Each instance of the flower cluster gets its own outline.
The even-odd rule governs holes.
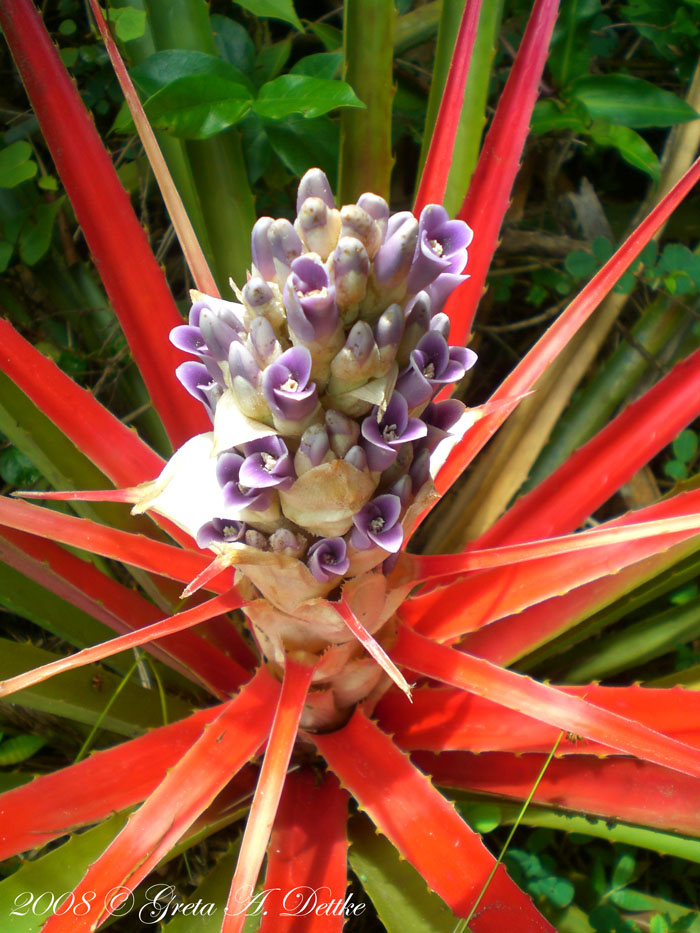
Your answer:
[[[476,358],[470,349],[448,346],[449,320],[441,309],[449,293],[462,281],[471,232],[464,222],[449,220],[443,207],[429,204],[417,220],[409,211],[391,215],[384,199],[368,193],[338,211],[325,175],[315,168],[300,180],[296,220],[260,218],[252,230],[253,270],[235,303],[195,293],[188,324],[171,332],[173,344],[198,358],[178,367],[179,381],[205,406],[213,421],[216,476],[224,509],[196,528],[198,544],[216,549],[230,544],[280,553],[304,561],[315,581],[329,583],[352,573],[359,553],[371,550],[376,563],[400,549],[403,538],[402,519],[430,481],[430,457],[465,411],[460,402],[432,400],[442,388],[460,380]]]
[[[401,548],[406,530],[435,493],[432,478],[450,448],[475,418],[458,400],[435,400],[440,391],[459,381],[476,359],[471,349],[449,346],[449,318],[441,311],[449,294],[463,281],[471,232],[464,222],[450,220],[442,206],[428,205],[417,220],[409,211],[392,214],[383,198],[366,193],[354,204],[337,209],[325,174],[312,168],[299,183],[296,220],[260,218],[252,230],[253,269],[241,291],[232,283],[237,303],[194,292],[189,322],[171,332],[172,343],[197,358],[184,363],[176,371],[183,386],[204,405],[213,422],[212,432],[192,438],[172,458],[159,478],[144,488],[137,510],[152,508],[169,517],[215,553],[219,566],[236,565],[249,602],[245,610],[266,657],[279,660],[290,648],[321,653],[349,638],[341,620],[324,599],[340,585],[370,631],[378,631],[392,616],[401,594],[388,592],[385,575]]]

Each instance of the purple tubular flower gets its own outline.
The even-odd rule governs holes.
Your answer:
[[[397,388],[406,399],[409,408],[413,409],[425,403],[443,385],[459,381],[476,360],[476,354],[467,348],[461,347],[450,347],[438,331],[429,331],[418,343],[417,348],[410,354],[410,368],[398,379]]]
[[[445,340],[449,342],[450,324],[450,319],[444,312],[439,312],[434,314],[430,323],[430,330],[439,332]]]
[[[299,340],[308,343],[320,340],[335,332],[338,322],[338,314],[335,302],[335,291],[330,282],[326,268],[318,258],[310,255],[306,255],[293,260],[291,267],[292,271],[284,287],[284,300],[290,329]]]
[[[243,485],[252,489],[276,488],[281,491],[290,487],[293,483],[295,476],[291,457],[283,440],[279,436],[274,435],[254,440],[241,446],[245,458],[240,466],[239,475],[239,482]]]
[[[398,520],[401,512],[401,501],[398,496],[390,494],[383,494],[368,502],[353,518],[355,528],[351,533],[349,544],[359,550],[365,550],[375,545],[393,553],[399,550],[403,541],[403,529]]]
[[[472,238],[472,231],[465,222],[457,220],[450,220],[447,211],[440,205],[432,204],[426,206],[421,213],[418,228],[418,239],[407,283],[408,293],[414,293],[424,288],[436,279],[442,273],[461,273],[467,262],[467,248]]]
[[[431,453],[442,440],[448,436],[450,428],[454,426],[465,411],[465,405],[457,399],[446,399],[439,402],[431,402],[422,413],[421,418],[427,424],[428,432],[425,440],[421,442],[421,448],[425,447]]]
[[[187,361],[176,368],[176,376],[185,389],[195,398],[203,404],[213,420],[215,407],[224,390],[222,385],[212,378],[206,366],[201,363],[193,361]]]
[[[216,469],[217,478],[223,491],[225,505],[235,508],[243,508],[255,511],[263,511],[268,508],[272,501],[273,490],[269,488],[258,489],[245,487],[240,482],[240,472],[244,461],[244,457],[234,452],[227,452],[218,457]]]
[[[251,249],[253,262],[263,279],[273,280],[276,274],[271,247],[268,238],[268,232],[274,221],[272,217],[262,217],[257,220],[252,229],[251,236]]]
[[[169,338],[173,345],[184,352],[203,357],[212,357],[200,329],[201,328],[190,325],[182,325],[174,328],[170,331]]]
[[[263,393],[272,413],[281,419],[288,421],[302,420],[313,412],[318,403],[315,383],[309,383],[312,363],[312,358],[308,348],[301,346],[295,346],[284,352],[277,361],[268,366],[263,373],[262,379]]]
[[[317,542],[309,548],[307,559],[307,565],[311,573],[318,582],[330,582],[335,577],[342,577],[349,568],[349,561],[346,543],[343,538],[338,537],[334,538],[325,538]]]
[[[388,493],[399,498],[402,508],[407,506],[412,496],[412,482],[409,475],[405,475],[401,477],[389,488]]]
[[[375,340],[378,347],[381,350],[389,346],[398,347],[404,330],[404,316],[399,304],[392,304],[385,310],[376,323],[374,331]]]
[[[418,234],[418,223],[410,210],[392,215],[389,219],[385,239],[374,259],[374,270],[377,281],[383,286],[392,287],[397,285],[409,272],[415,251]]]
[[[331,209],[335,208],[335,201],[327,178],[324,172],[317,168],[312,168],[307,171],[300,181],[298,188],[296,208],[298,214],[305,200],[310,197],[320,198]]]
[[[433,313],[435,314],[441,311],[448,298],[469,276],[446,272],[441,274],[424,289],[430,297]]]
[[[226,321],[208,308],[204,307],[201,312],[199,328],[203,339],[214,360],[221,361],[227,360],[229,353],[229,349],[232,343],[240,343],[239,333]]]
[[[427,427],[420,419],[408,417],[408,408],[405,398],[396,390],[392,396],[385,413],[378,423],[377,419],[378,409],[374,408],[372,413],[363,420],[360,430],[365,441],[364,448],[367,455],[368,467],[373,471],[382,471],[391,466],[398,454],[398,450],[402,444],[419,439],[427,435]]]
[[[223,544],[235,543],[243,540],[247,527],[244,522],[225,519],[214,518],[199,529],[196,535],[197,545],[202,548],[214,543]]]

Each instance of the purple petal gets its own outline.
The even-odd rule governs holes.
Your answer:
[[[199,355],[211,355],[198,326],[182,325],[172,329],[169,335],[169,339],[173,345],[184,352]]]
[[[331,209],[335,207],[335,203],[330,185],[324,172],[317,168],[312,168],[307,171],[300,181],[298,188],[296,208],[298,214],[305,200],[309,197],[317,197],[322,199],[325,203]]]

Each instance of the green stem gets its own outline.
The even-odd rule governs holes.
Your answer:
[[[486,0],[482,5],[460,119],[443,203],[451,215],[456,215],[462,204],[478,157],[483,130],[486,122],[486,108],[492,60],[503,14],[503,0]],[[444,0],[438,35],[438,40],[420,160],[421,170],[425,161],[446,82],[458,31],[465,4],[463,0]]]
[[[398,55],[430,39],[436,34],[440,20],[442,4],[440,0],[433,0],[418,8],[398,17],[394,33],[394,52]]]
[[[239,133],[235,128],[207,140],[186,142],[185,149],[198,195],[213,259],[213,271],[223,295],[229,294],[228,277],[243,285],[245,273],[250,264],[250,230],[255,220],[254,200],[247,177]],[[218,55],[209,19],[209,6],[202,0],[147,0],[146,5],[156,48],[162,50],[175,48],[201,51],[211,55]]]
[[[366,110],[344,109],[341,115],[341,124],[339,178],[339,198],[341,203],[353,203],[364,191],[371,191],[389,199],[390,179],[393,162],[391,152],[391,117],[394,92],[393,79],[393,36],[396,17],[393,0],[346,0],[344,16],[344,67],[343,76],[366,106]]]

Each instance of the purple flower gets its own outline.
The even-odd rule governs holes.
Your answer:
[[[271,435],[247,443],[241,446],[245,458],[240,466],[239,475],[239,483],[246,487],[257,490],[267,488],[288,489],[295,477],[292,460],[284,442],[279,436]]]
[[[343,538],[336,537],[334,538],[326,538],[316,543],[309,548],[307,559],[307,565],[314,578],[320,582],[327,582],[336,577],[342,577],[349,568],[349,561],[346,543]]]
[[[223,385],[213,378],[204,364],[193,361],[187,361],[176,368],[176,376],[185,389],[195,398],[203,404],[213,420],[216,403],[223,393],[224,389]]]
[[[274,221],[270,216],[258,218],[251,231],[251,250],[253,262],[263,280],[274,280],[276,272],[274,264],[272,250],[268,238],[268,231]]]
[[[467,275],[455,274],[448,272],[441,274],[425,288],[430,298],[433,312],[434,314],[440,311],[454,290],[458,288],[461,284],[470,277]]]
[[[338,320],[338,314],[335,302],[335,291],[330,282],[327,270],[318,258],[306,254],[294,260],[291,266],[292,271],[284,287],[284,299],[290,329],[299,340],[308,343],[320,340],[336,331]]]
[[[422,413],[421,418],[427,426],[428,431],[426,439],[419,444],[422,450],[424,446],[431,453],[443,439],[449,435],[449,429],[454,426],[465,411],[465,405],[457,399],[446,399],[439,402],[431,402]]]
[[[420,339],[416,348],[410,355],[410,366],[401,376],[397,383],[397,389],[405,397],[410,409],[415,409],[429,400],[435,392],[443,385],[459,381],[476,360],[476,354],[467,348],[461,347],[450,347],[443,336],[437,331],[430,331]]]
[[[374,408],[372,413],[362,421],[361,432],[365,442],[364,446],[370,471],[382,471],[388,468],[394,461],[402,444],[424,437],[427,432],[426,426],[419,418],[408,417],[408,408],[405,398],[398,392],[394,392],[383,417],[377,422],[378,408]]]
[[[240,483],[240,472],[245,458],[236,452],[227,452],[218,457],[216,469],[216,475],[223,492],[225,504],[234,508],[247,509],[255,511],[263,511],[268,508],[272,501],[273,495],[273,490],[269,488],[250,488]]]
[[[414,293],[423,289],[443,273],[461,273],[467,262],[467,247],[471,241],[473,233],[467,224],[459,220],[450,220],[447,211],[440,205],[432,204],[426,206],[421,213],[418,228],[418,239],[407,283],[408,293]]]
[[[226,519],[215,518],[198,529],[196,536],[196,542],[200,548],[204,548],[213,543],[226,544],[243,541],[247,526],[244,522]]]
[[[280,419],[287,421],[300,421],[310,415],[315,409],[318,403],[315,383],[309,383],[312,363],[312,358],[308,348],[301,346],[296,346],[284,352],[275,363],[268,366],[263,373],[262,381],[265,398],[273,414]]]
[[[385,494],[377,497],[369,502],[354,516],[353,520],[355,527],[350,537],[350,545],[359,550],[365,550],[375,545],[393,553],[399,550],[403,541],[403,529],[399,522],[399,518],[401,510],[401,500],[397,495]]]

